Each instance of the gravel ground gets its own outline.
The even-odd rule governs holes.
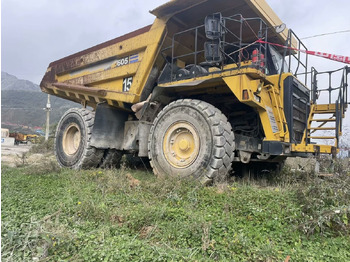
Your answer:
[[[29,151],[32,145],[20,144],[21,145],[7,146],[1,146],[1,163],[14,167],[16,166],[16,163],[18,163],[21,161],[23,154]]]

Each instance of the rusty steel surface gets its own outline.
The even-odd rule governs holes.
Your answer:
[[[56,82],[55,78],[56,74],[60,74],[62,72],[67,71],[84,63],[83,59],[81,57],[87,54],[92,53],[103,48],[116,44],[120,42],[142,34],[147,33],[150,29],[152,25],[147,26],[139,29],[124,35],[102,43],[87,49],[55,61],[49,64],[49,68],[42,80],[40,84],[41,89],[45,92],[44,88],[48,88],[48,83],[51,82],[51,83]]]
[[[124,108],[124,103],[132,103],[139,102],[140,96],[157,56],[160,44],[164,36],[165,24],[160,20],[156,20],[151,26],[147,26],[135,31],[72,55],[53,62],[49,66],[40,84],[41,91],[51,94],[73,101],[88,105],[94,107],[101,102],[106,102],[110,105]]]
[[[118,37],[108,41],[102,43],[87,49],[74,54],[68,56],[50,63],[49,67],[55,66],[71,59],[82,56],[84,55],[95,51],[106,47],[120,42],[139,35],[145,33],[149,31],[152,25],[149,25],[134,31]]]
[[[93,94],[104,97],[107,95],[107,91],[106,90],[89,87],[85,86],[69,84],[61,83],[55,83],[52,85],[62,90],[75,91],[80,91],[86,93]]]

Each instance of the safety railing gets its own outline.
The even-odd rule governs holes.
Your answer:
[[[329,71],[319,72],[314,68],[311,69],[312,75],[312,79],[311,100],[313,104],[317,104],[318,99],[322,93],[328,93],[328,104],[335,104],[335,113],[336,129],[336,137],[339,142],[339,135],[342,131],[342,123],[345,112],[348,106],[348,74],[350,73],[350,69],[347,65],[346,67],[335,70]],[[321,76],[326,76],[328,85],[328,87],[324,88],[320,88],[318,84],[318,78]],[[341,79],[339,85],[334,86],[334,77],[336,73],[341,74]]]
[[[350,73],[350,69],[347,65],[345,67],[335,70],[319,72],[313,67],[311,69],[312,80],[311,95],[312,102],[316,105],[317,98],[321,96],[321,92],[325,92],[328,93],[328,103],[330,104],[335,103],[336,99],[344,105],[348,103],[347,95],[348,89],[348,74]],[[328,88],[319,88],[318,81],[319,83],[318,77],[322,75],[328,76],[327,77]],[[341,80],[339,86],[334,86],[333,82],[334,80],[334,75],[339,72],[341,72]],[[337,90],[339,92],[334,95]]]
[[[210,73],[204,67],[214,66],[223,70],[223,66],[230,63],[235,63],[240,70],[243,61],[251,59],[251,54],[243,51],[245,48],[256,48],[259,55],[254,65],[263,71],[265,66],[265,60],[267,56],[267,44],[256,42],[260,39],[267,40],[267,33],[269,29],[263,20],[259,18],[245,18],[240,14],[233,15],[228,17],[222,17],[221,13],[216,13],[206,17],[203,25],[195,27],[173,34],[171,41],[171,45],[163,49],[161,53],[167,64],[168,69],[166,70],[169,76],[160,78],[170,81],[186,79],[185,74],[188,79]],[[186,67],[180,69],[175,63],[182,59],[187,60]],[[245,30],[249,30],[254,39],[251,41],[246,41]],[[181,48],[189,52],[179,52]],[[190,44],[192,48],[188,48]]]
[[[280,72],[279,87],[282,78],[282,74],[286,71],[291,73],[298,78],[300,82],[307,86],[310,81],[311,77],[311,73],[308,69],[308,55],[306,51],[309,51],[305,45],[301,40],[294,32],[293,30],[289,29],[288,32],[288,36],[286,40],[283,55],[283,61],[287,64],[283,64]],[[300,79],[303,78],[303,80]]]

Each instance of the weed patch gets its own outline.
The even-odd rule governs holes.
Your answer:
[[[298,190],[298,200],[302,209],[302,222],[299,229],[303,230],[307,235],[318,233],[325,235],[330,235],[334,234],[341,235],[350,235],[350,174],[341,173],[330,177],[322,178],[316,178],[303,186],[300,186]]]
[[[54,138],[50,137],[46,142],[44,138],[45,137],[40,137],[39,143],[35,144],[30,148],[29,153],[33,154],[42,153],[42,154],[53,153],[54,149]]]
[[[322,230],[306,231],[302,228],[312,228],[316,224],[306,224],[319,206],[336,213],[337,208],[348,204],[348,194],[336,199],[326,190],[327,186],[315,181],[315,185],[322,188],[316,190],[309,184],[298,191],[295,187],[271,184],[267,186],[251,183],[238,182],[217,184],[211,187],[204,187],[199,182],[174,178],[156,178],[152,173],[141,171],[132,171],[124,168],[117,170],[93,170],[81,171],[61,169],[59,173],[54,170],[36,173],[28,166],[13,168],[2,166],[2,261],[9,261],[206,261],[210,260],[227,261],[284,261],[289,255],[292,261],[350,261],[350,242],[345,230],[334,217],[331,221],[331,228],[325,223]],[[333,192],[340,194],[339,182],[334,181]],[[316,206],[313,199],[322,196],[324,202]],[[343,213],[339,214],[339,218],[343,218]]]

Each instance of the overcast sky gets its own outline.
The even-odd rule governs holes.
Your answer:
[[[50,62],[139,28],[152,23],[154,18],[148,11],[166,2],[165,0],[71,0],[2,0],[1,13],[2,40],[1,51],[2,70],[23,79],[39,84]],[[350,0],[344,0],[267,0],[275,12],[288,27],[293,29],[299,37],[304,37],[319,34],[350,29]],[[303,40],[311,51],[312,50],[350,56],[349,42],[350,38],[350,33],[344,33]],[[310,61],[322,70],[340,67],[344,64],[329,61],[321,58],[315,58]]]

